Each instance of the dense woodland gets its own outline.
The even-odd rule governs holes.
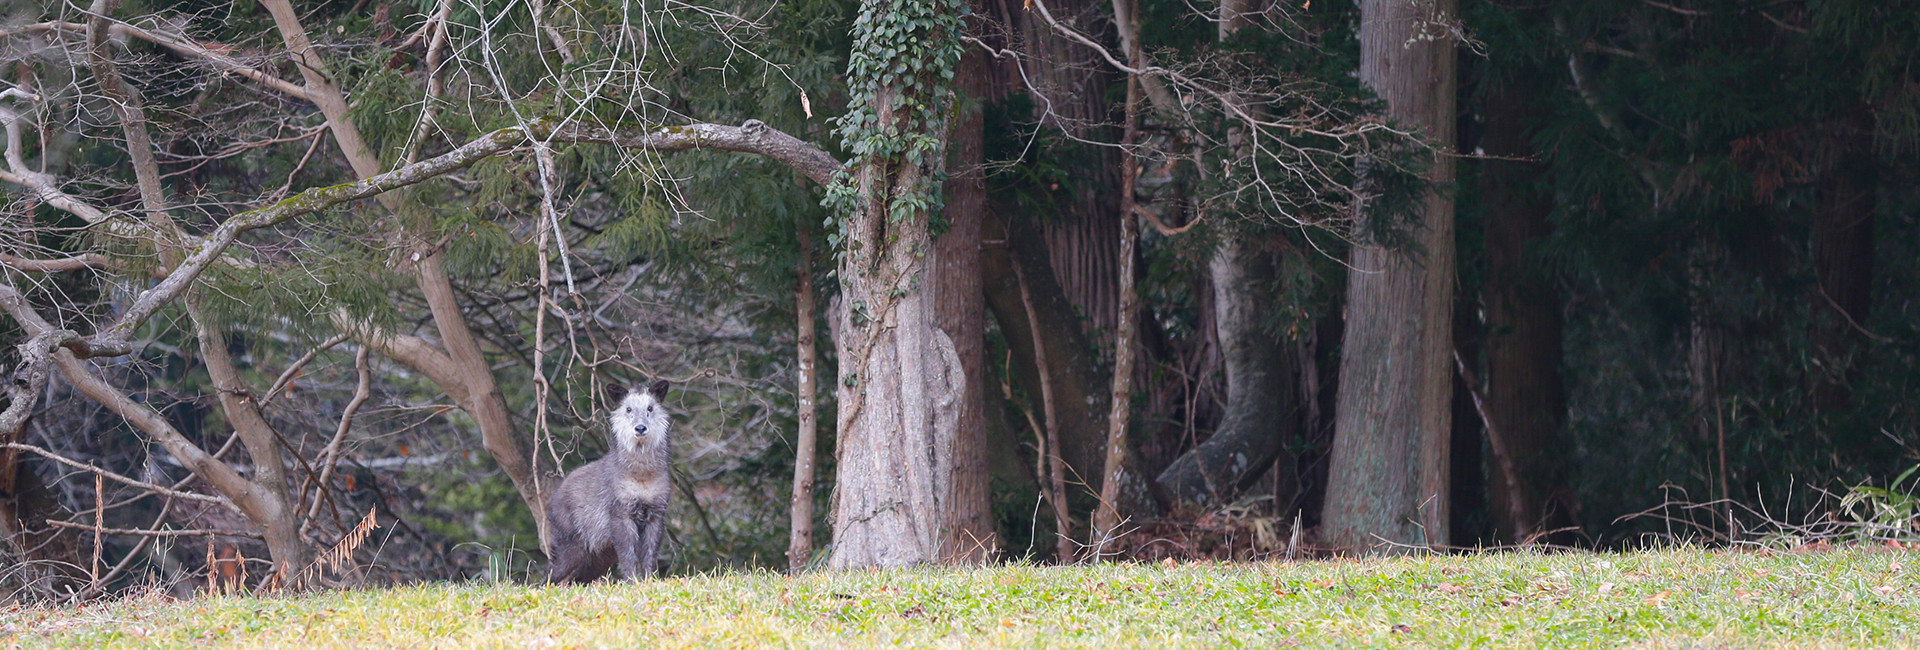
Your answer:
[[[542,511],[562,472],[604,453],[601,387],[669,379],[675,466],[669,571],[1200,557],[1243,559],[1506,546],[1614,548],[1664,542],[1795,544],[1839,530],[1886,536],[1914,514],[1902,472],[1920,463],[1920,303],[1920,4],[1861,0],[1300,0],[693,0],[16,0],[1,8],[0,355],[8,380],[0,427],[0,598],[36,599],[221,585],[287,586],[544,577]]]

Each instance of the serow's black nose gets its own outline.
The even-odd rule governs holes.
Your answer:
[[[647,426],[643,424],[635,426],[637,433],[644,435],[647,431]]]

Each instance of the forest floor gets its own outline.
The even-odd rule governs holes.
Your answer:
[[[1477,555],[1268,563],[1118,564],[1064,567],[1010,566],[786,575],[764,572],[731,573],[563,588],[502,584],[437,584],[266,597],[134,598],[76,608],[0,608],[0,647],[606,647],[679,646],[1196,647],[1920,647],[1920,551],[1874,547],[1792,553],[1668,549],[1618,554],[1489,553]]]

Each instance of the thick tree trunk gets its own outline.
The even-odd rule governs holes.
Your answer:
[[[1191,507],[1209,508],[1229,502],[1271,468],[1292,468],[1294,464],[1281,456],[1287,443],[1299,438],[1298,365],[1292,341],[1274,339],[1263,332],[1263,310],[1270,304],[1275,272],[1272,258],[1241,233],[1227,232],[1209,263],[1215,336],[1225,371],[1226,396],[1222,420],[1207,440],[1173,461],[1160,475],[1160,482],[1178,503]],[[1223,0],[1218,7],[1218,39],[1224,41],[1251,25],[1256,9],[1252,0]],[[1243,130],[1235,127],[1228,132],[1229,155],[1242,159],[1253,155]],[[1275,477],[1274,484],[1279,489],[1298,484],[1292,473]],[[1293,494],[1273,494],[1275,504],[1291,503]]]
[[[1048,255],[1037,228],[1020,220],[1009,223],[995,218],[992,230],[1005,233],[1006,246],[984,249],[982,271],[987,302],[1012,353],[1012,372],[1017,384],[1033,397],[1040,394],[1039,370],[1034,362],[1035,347],[1029,319],[1037,316],[1042,343],[1048,356],[1048,377],[1058,402],[1059,430],[1068,479],[1078,483],[1080,475],[1092,480],[1104,462],[1103,445],[1096,446],[1088,441],[1103,443],[1106,435],[1107,377],[1097,365],[1093,348],[1072,305],[1053,277]],[[1024,308],[1013,268],[1015,258],[1025,272],[1026,288],[1032,293],[1033,315]]]
[[[1818,295],[1811,297],[1815,321],[1813,337],[1816,361],[1811,400],[1818,411],[1827,412],[1845,409],[1851,404],[1851,382],[1857,366],[1856,358],[1871,306],[1874,269],[1874,227],[1877,177],[1872,150],[1872,116],[1863,109],[1860,115],[1841,120],[1834,130],[1832,147],[1837,150],[1837,163],[1820,177],[1816,190],[1812,243]]]
[[[843,308],[836,314],[839,367],[834,547],[830,567],[839,568],[900,566],[941,561],[950,503],[951,452],[967,377],[952,340],[940,327],[932,289],[938,264],[929,230],[931,196],[941,190],[933,181],[946,163],[943,145],[908,153],[921,144],[907,142],[896,146],[867,148],[857,160],[852,181],[858,202],[840,217],[843,237],[838,273]],[[864,0],[849,68],[850,84],[868,104],[851,107],[862,117],[850,127],[873,133],[898,133],[904,140],[927,136],[942,144],[948,135],[944,118],[953,106],[947,78],[935,72],[947,64],[945,52],[959,53],[957,17],[940,0]],[[915,77],[882,77],[883,64],[921,71]],[[915,46],[900,58],[881,54],[911,41]]]
[[[984,411],[986,382],[984,335],[984,296],[981,278],[981,240],[987,206],[984,177],[984,125],[981,102],[985,94],[987,57],[979,48],[968,48],[956,76],[956,100],[960,105],[949,138],[950,157],[944,214],[949,228],[935,242],[934,292],[937,323],[951,340],[965,377],[958,403],[952,452],[951,487],[944,554],[948,563],[978,563],[992,559],[1001,546],[992,510]]]
[[[855,306],[842,310],[841,374],[838,392],[839,416],[833,568],[900,566],[938,561],[944,536],[951,448],[965,377],[951,340],[937,326],[926,293],[911,279],[925,273],[923,258],[912,253],[929,245],[924,224],[891,224],[896,235],[881,237],[864,227],[859,240],[879,244],[870,248],[886,265],[866,278],[850,264],[842,264],[842,295],[847,304],[880,306],[883,310],[870,314]]]
[[[815,298],[813,289],[811,231],[804,222],[807,217],[803,217],[798,229],[800,256],[796,269],[796,393],[797,427],[794,476],[790,505],[790,538],[788,552],[789,570],[797,572],[811,559],[814,524],[814,486],[816,478],[817,436],[817,366],[818,358],[815,340]]]
[[[1488,434],[1501,436],[1494,453],[1510,456],[1493,464],[1495,473],[1511,468],[1519,475],[1488,481],[1492,518],[1497,538],[1512,544],[1528,541],[1537,534],[1575,525],[1576,505],[1565,472],[1572,449],[1564,433],[1567,397],[1560,369],[1563,359],[1563,318],[1559,295],[1553,280],[1534,263],[1535,249],[1552,231],[1547,219],[1552,205],[1535,189],[1544,170],[1531,143],[1535,131],[1534,86],[1528,77],[1518,76],[1491,90],[1485,102],[1485,129],[1480,146],[1490,157],[1482,161],[1479,188],[1487,210],[1485,242],[1487,269],[1485,301],[1486,416],[1492,423]]]
[[[1119,262],[1118,173],[1122,152],[1111,147],[1084,147],[1075,153],[1079,166],[1071,184],[1062,184],[1048,202],[1065,209],[1045,216],[1045,225],[1039,229],[1058,285],[1067,299],[1089,323],[1088,339],[1103,345],[1117,323],[1117,283]],[[1094,141],[1112,142],[1120,135],[1114,128],[1109,90],[1122,78],[1088,48],[1063,36],[1017,0],[1008,0],[1000,11],[1012,22],[1007,28],[1016,43],[1009,44],[1024,57],[1001,57],[995,96],[1026,93],[1033,95],[1034,116],[1040,126]],[[1082,34],[1104,34],[1111,17],[1110,0],[1055,0],[1048,3],[1053,15]],[[1085,441],[1072,439],[1078,432],[1063,429],[1068,448],[1103,445],[1104,428],[1100,437]],[[1089,471],[1088,480],[1097,480],[1096,472]]]
[[[1454,289],[1453,203],[1449,189],[1455,165],[1450,153],[1455,131],[1455,56],[1452,38],[1427,38],[1423,25],[1456,19],[1454,0],[1438,0],[1431,5],[1397,0],[1361,0],[1361,81],[1386,100],[1389,116],[1439,149],[1428,174],[1435,186],[1417,206],[1420,216],[1412,220],[1414,249],[1388,248],[1375,241],[1359,241],[1353,251],[1346,304],[1347,316],[1323,536],[1334,545],[1353,550],[1375,548],[1389,553],[1401,548],[1448,543],[1447,495],[1450,432],[1451,350],[1451,312]],[[1362,206],[1362,218],[1378,222],[1387,215],[1371,214],[1372,206]]]
[[[1118,282],[1120,229],[1118,191],[1121,151],[1112,147],[1085,146],[1069,143],[1062,150],[1070,149],[1080,171],[1039,205],[1004,206],[1025,213],[1007,217],[1033,240],[1021,243],[1023,268],[1032,272],[1031,282],[1042,313],[1050,313],[1047,283],[1056,288],[1068,307],[1062,322],[1047,317],[1041,325],[1050,330],[1070,322],[1079,332],[1080,347],[1066,348],[1049,341],[1047,348],[1058,371],[1073,371],[1076,356],[1094,361],[1095,374],[1083,376],[1096,402],[1077,402],[1069,378],[1057,376],[1056,388],[1062,390],[1063,419],[1059,432],[1070,479],[1096,494],[1101,488],[1101,468],[1105,458],[1108,371],[1098,363],[1099,349],[1109,345],[1118,322]],[[1090,49],[1063,36],[1017,0],[1004,0],[996,12],[1007,20],[1008,46],[1022,53],[1022,57],[999,57],[989,96],[1031,95],[1037,125],[1093,141],[1112,142],[1122,135],[1111,126],[1114,120],[1111,90],[1122,78]],[[1054,16],[1083,34],[1105,34],[1112,16],[1109,0],[1058,0],[1048,3]],[[1091,412],[1092,426],[1078,426],[1075,420],[1083,403]],[[1091,500],[1077,501],[1084,513]],[[1035,252],[1044,257],[1044,265],[1030,256]],[[1049,277],[1041,278],[1040,268],[1050,269]]]
[[[1211,507],[1228,503],[1275,464],[1288,442],[1300,437],[1298,366],[1293,344],[1267,336],[1262,327],[1262,312],[1273,300],[1268,291],[1274,280],[1273,259],[1238,236],[1224,240],[1208,264],[1212,280],[1215,330],[1225,371],[1226,395],[1224,417],[1209,438],[1168,465],[1158,480],[1176,501],[1191,507]],[[1275,503],[1291,502],[1291,494],[1275,494]],[[1286,476],[1277,485],[1294,485],[1294,477]]]

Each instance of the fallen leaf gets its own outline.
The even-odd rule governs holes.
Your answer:
[[[1597,591],[1601,594],[1606,594],[1612,591],[1616,584],[1609,582],[1603,582],[1598,587]]]
[[[1410,626],[1402,624],[1396,624],[1391,627],[1391,631],[1394,633],[1411,633],[1412,629]]]
[[[1167,568],[1171,568],[1176,567],[1178,563],[1173,557],[1168,557],[1163,559],[1161,563],[1163,567]]]
[[[1822,539],[1811,543],[1801,545],[1792,551],[1796,553],[1805,553],[1824,552],[1832,549],[1832,545],[1826,540]]]
[[[1446,594],[1458,594],[1465,590],[1463,587],[1449,583],[1440,583],[1434,587],[1436,590]]]
[[[1672,593],[1672,590],[1663,590],[1653,595],[1648,597],[1645,602],[1650,606],[1658,607],[1663,606]]]

